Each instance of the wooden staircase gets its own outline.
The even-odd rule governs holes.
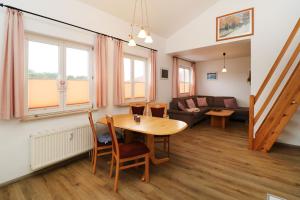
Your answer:
[[[274,85],[255,115],[254,109],[258,101],[276,70],[283,57],[293,41],[298,32],[300,25],[300,20],[299,18],[294,28],[285,44],[264,81],[259,89],[257,95],[250,95],[249,126],[249,149],[267,152],[271,149],[273,145],[294,114],[297,110],[300,103],[300,60],[288,77],[287,77],[292,66],[294,66],[295,62],[300,51],[300,43],[298,42],[296,47],[286,65],[279,76]],[[254,127],[266,111],[267,113],[265,117],[259,127],[258,127],[254,138]],[[270,103],[276,93],[279,93],[271,107],[268,111],[266,110]],[[282,83],[287,78],[288,80],[280,92],[279,89]]]

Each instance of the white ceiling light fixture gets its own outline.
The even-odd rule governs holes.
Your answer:
[[[130,39],[128,43],[129,46],[136,46],[134,39],[134,32],[133,34],[134,28],[135,26],[139,28],[140,29],[138,34],[137,35],[138,39],[139,38],[145,39],[144,42],[150,44],[148,43],[153,43],[153,40],[150,34],[150,29],[148,16],[147,1],[148,0],[135,0],[135,3],[133,15],[131,26],[131,34],[129,35]],[[138,1],[140,1],[141,9],[141,17],[140,24],[135,24],[136,12]],[[144,16],[145,18],[147,23],[145,25],[144,22]],[[144,3],[142,2],[145,1]],[[135,45],[133,45],[134,43]]]
[[[224,65],[222,71],[224,73],[228,72],[227,71],[225,64],[225,58],[226,54],[227,53],[223,52],[224,61]]]

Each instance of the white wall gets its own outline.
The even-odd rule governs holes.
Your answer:
[[[254,7],[255,11],[254,30],[254,35],[242,39],[251,38],[251,73],[252,78],[251,89],[251,94],[256,94],[265,77],[275,60],[296,23],[300,15],[300,0],[245,0],[241,1],[229,0],[220,0],[204,12],[191,22],[168,38],[167,42],[166,51],[169,53],[175,53],[180,51],[192,49],[240,40],[241,39],[235,39],[227,41],[216,42],[215,38],[216,32],[215,21],[217,16],[248,8]],[[300,145],[300,136],[299,132],[300,122],[300,115],[299,110],[287,127],[279,140],[284,143]],[[297,43],[298,42],[294,42],[294,47],[287,51],[286,56],[282,59],[283,63],[279,65],[279,69],[281,69],[287,61],[291,54],[292,50]],[[265,98],[268,91],[271,91],[269,86],[266,91],[262,96],[255,109],[256,112]],[[270,85],[274,84],[274,80],[271,80]],[[299,41],[300,32],[297,37]],[[278,72],[276,72],[277,77],[278,77]]]
[[[196,78],[197,94],[203,95],[216,96],[232,96],[236,98],[239,106],[243,106],[247,107],[249,106],[250,84],[246,81],[249,75],[250,65],[250,57],[241,57],[239,58],[227,59],[226,62],[227,73],[222,73],[221,71],[223,67],[223,60],[217,60],[198,62],[196,65]],[[217,72],[217,80],[207,80],[207,72]]]
[[[31,172],[29,166],[29,135],[51,129],[62,128],[66,128],[88,124],[87,116],[83,114],[72,116],[26,122],[21,122],[17,120],[7,121],[0,121],[0,184],[27,174]],[[2,2],[25,10],[34,12],[91,29],[125,39],[127,38],[130,31],[128,23],[77,1],[71,0],[66,0],[62,1],[58,0],[28,0],[24,1],[16,0],[9,0]],[[39,18],[24,14],[25,30],[29,31],[88,44],[93,44],[95,36],[94,34]],[[171,79],[167,80],[160,80],[159,75],[159,67],[170,68],[172,64],[171,57],[164,54],[165,48],[165,39],[154,34],[154,43],[152,47],[158,49],[157,91],[158,101],[169,102],[171,98]],[[115,114],[116,113],[124,113],[128,112],[128,108],[113,107],[112,102],[113,69],[112,56],[112,43],[110,42],[109,46],[108,79],[109,105],[104,109],[100,109],[95,115],[95,119],[107,113]],[[3,39],[5,12],[5,8],[0,8],[0,46],[1,44],[0,61],[2,62]],[[144,49],[138,48],[128,48],[125,44],[125,51],[131,53],[143,56],[146,56],[150,53]]]

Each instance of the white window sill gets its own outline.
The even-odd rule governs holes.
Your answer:
[[[41,114],[36,114],[24,116],[20,121],[29,121],[45,119],[53,118],[62,117],[66,116],[79,114],[86,113],[90,110],[91,111],[95,111],[98,109],[78,109],[80,110],[75,110],[65,111],[49,113]]]

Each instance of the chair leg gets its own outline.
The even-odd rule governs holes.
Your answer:
[[[97,173],[96,172],[96,168],[97,158],[97,150],[94,150],[93,153],[93,174]]]
[[[149,154],[146,154],[145,159],[145,174],[144,172],[145,176],[144,174],[145,178],[145,182],[147,182],[148,184],[149,180]]]
[[[94,163],[94,150],[95,149],[91,150],[91,153],[90,151],[92,166]]]
[[[118,190],[118,181],[119,177],[120,163],[119,162],[121,161],[117,160],[116,161],[116,167],[115,178],[114,187],[114,191],[117,192]]]
[[[112,153],[111,165],[110,168],[110,172],[109,177],[112,178],[113,169],[114,161],[114,157]]]

